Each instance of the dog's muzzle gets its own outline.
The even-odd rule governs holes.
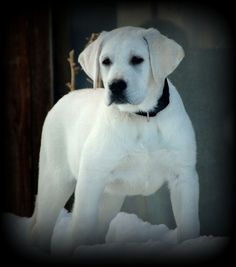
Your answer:
[[[114,79],[109,85],[109,89],[111,93],[110,96],[110,100],[109,105],[113,104],[111,103],[120,104],[124,104],[128,103],[127,97],[126,96],[126,92],[127,84],[124,80],[120,79]]]

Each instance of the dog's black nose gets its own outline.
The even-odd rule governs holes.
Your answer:
[[[109,88],[112,92],[113,93],[117,95],[121,94],[127,87],[127,83],[124,80],[120,79],[118,80],[113,80],[111,84],[110,83]]]

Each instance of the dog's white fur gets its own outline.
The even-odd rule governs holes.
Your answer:
[[[182,48],[175,42],[164,36],[154,29],[146,29],[131,27],[124,27],[108,32],[104,32],[80,54],[79,61],[86,73],[93,79],[95,88],[100,78],[103,82],[105,89],[85,89],[72,92],[63,97],[52,109],[47,116],[43,127],[40,154],[38,192],[32,227],[32,237],[40,246],[49,248],[50,239],[56,219],[60,210],[75,190],[75,199],[67,247],[71,251],[79,244],[95,243],[104,239],[110,221],[120,209],[126,195],[149,195],[155,192],[166,182],[168,183],[174,215],[178,229],[178,237],[179,241],[195,237],[199,234],[198,202],[199,194],[198,176],[195,169],[196,161],[196,147],[194,131],[179,94],[169,80],[170,102],[166,108],[148,121],[146,117],[134,113],[138,111],[150,111],[156,104],[157,100],[161,95],[165,78],[177,67],[184,55]],[[108,106],[111,95],[109,84],[115,79],[124,79],[127,83],[127,104],[113,104]],[[130,65],[130,59],[134,55],[138,55],[145,60],[137,66]],[[103,60],[108,57],[112,60],[111,66],[104,66]]]

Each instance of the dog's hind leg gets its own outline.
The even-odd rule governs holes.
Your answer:
[[[72,179],[68,179],[68,174],[60,170],[55,170],[53,171],[41,170],[39,181],[38,194],[37,196],[35,210],[32,218],[31,237],[32,243],[37,245],[46,250],[50,250],[50,243],[53,230],[58,216],[60,211],[64,206],[66,202],[72,194],[75,187],[75,183]],[[49,169],[52,170],[52,168]]]

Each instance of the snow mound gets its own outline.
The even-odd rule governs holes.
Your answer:
[[[177,229],[171,230],[164,224],[154,225],[143,221],[134,214],[130,214],[121,212],[111,221],[106,237],[106,243],[92,246],[81,246],[76,249],[74,255],[82,256],[85,258],[91,254],[98,257],[110,255],[128,257],[132,255],[132,257],[143,259],[148,257],[155,258],[162,260],[194,258],[202,258],[214,255],[221,251],[228,242],[228,237],[199,236],[198,238],[187,240],[181,243],[177,243]]]
[[[175,256],[182,257],[197,256],[206,256],[216,254],[222,250],[228,242],[228,237],[201,236],[197,238],[178,243],[176,229],[170,230],[165,224],[153,225],[140,219],[136,215],[120,212],[111,222],[106,237],[106,243],[89,246],[87,245],[80,246],[76,248],[73,254],[74,258],[83,258],[96,257],[104,257],[114,255],[123,257],[133,255],[137,258],[143,256],[152,256],[165,258],[169,258]],[[12,214],[5,214],[3,218],[8,230],[7,234],[10,240],[14,241],[15,247],[19,248],[24,254],[28,254],[39,257],[48,258],[50,257],[39,249],[30,245],[29,236],[30,218],[19,217]],[[72,215],[63,209],[58,217],[51,241],[51,249],[53,255],[60,255],[63,249],[67,235],[68,228]]]
[[[176,230],[170,230],[167,226],[163,224],[157,225],[152,225],[147,222],[145,222],[138,218],[135,214],[131,214],[120,212],[111,222],[108,232],[106,236],[106,243],[122,242],[123,243],[139,242],[156,241],[165,242],[173,244],[177,244],[177,237]]]

